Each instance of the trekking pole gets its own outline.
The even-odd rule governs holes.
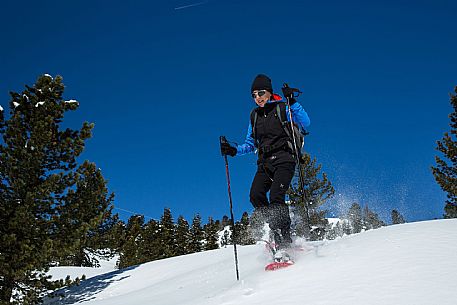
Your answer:
[[[236,236],[235,231],[235,226],[233,210],[233,205],[232,201],[231,188],[229,170],[227,155],[226,154],[222,154],[224,158],[225,162],[226,174],[228,186],[228,191],[230,207],[231,223],[233,231],[232,236],[234,237]],[[232,238],[232,240],[234,247],[235,264],[237,281],[239,281],[238,257],[237,252],[237,247],[236,242],[234,238]],[[224,143],[228,143],[227,139],[223,136],[220,136],[220,144]]]
[[[303,174],[301,168],[301,148],[298,147],[297,142],[295,137],[294,126],[294,122],[293,120],[289,96],[286,96],[287,101],[287,105],[289,109],[289,117],[292,137],[294,149],[297,161],[299,174],[299,180],[300,186],[302,190],[302,198],[305,210],[306,219],[309,231],[310,233],[311,231],[310,216],[307,202],[305,202],[305,195],[304,188],[305,184]],[[284,88],[289,88],[288,84],[284,82],[283,87]],[[303,93],[297,89],[293,90],[298,93],[298,94]]]

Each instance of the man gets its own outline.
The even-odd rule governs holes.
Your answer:
[[[253,180],[250,192],[250,201],[255,209],[254,214],[263,218],[268,222],[278,248],[287,248],[292,242],[290,228],[291,221],[288,207],[285,202],[285,196],[295,172],[295,167],[297,162],[293,148],[292,140],[278,116],[281,115],[278,109],[285,111],[284,115],[289,122],[289,111],[291,111],[293,120],[302,131],[311,124],[308,115],[301,105],[295,100],[292,88],[283,88],[284,95],[289,99],[290,109],[282,100],[281,96],[274,94],[271,79],[266,75],[258,74],[251,85],[251,94],[257,106],[251,113],[245,144],[235,146],[225,143],[221,143],[221,150],[223,154],[233,156],[241,155],[258,151],[257,171]],[[270,192],[269,201],[266,195]]]

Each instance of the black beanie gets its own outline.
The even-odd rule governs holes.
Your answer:
[[[251,92],[255,91],[256,90],[266,90],[273,94],[273,90],[271,80],[269,77],[263,74],[260,74],[256,76],[251,86]]]

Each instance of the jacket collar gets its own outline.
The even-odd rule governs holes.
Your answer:
[[[273,102],[277,102],[282,101],[283,97],[279,95],[274,93],[273,92],[272,99],[269,100],[268,103]]]

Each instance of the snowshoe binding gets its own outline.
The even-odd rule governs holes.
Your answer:
[[[271,239],[275,241],[265,241],[267,249],[270,251],[272,258],[272,262],[266,265],[265,268],[266,271],[272,271],[283,268],[287,267],[294,264],[294,262],[291,256],[288,252],[288,249],[290,249],[292,244],[292,239],[290,238],[290,234],[282,234],[278,231],[272,231],[273,235]]]

